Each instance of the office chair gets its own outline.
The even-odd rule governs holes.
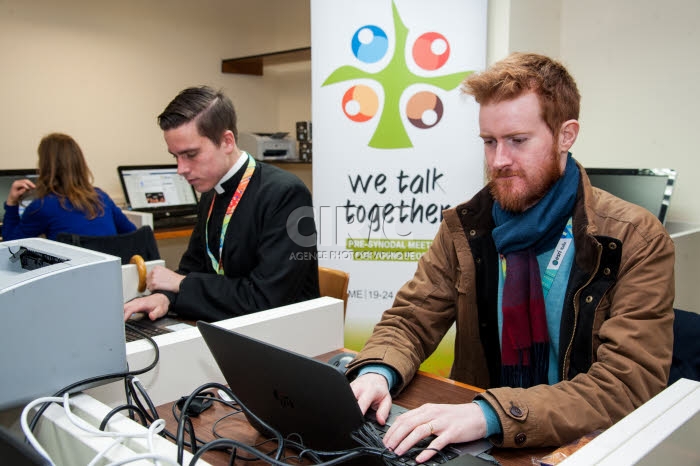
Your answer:
[[[674,338],[672,362],[669,378],[668,385],[672,384],[680,378],[685,378],[697,381],[700,381],[700,315],[693,312],[678,309],[674,309]]]
[[[348,296],[349,274],[346,272],[340,270],[319,266],[319,287],[321,296],[327,296],[342,299],[344,303],[344,317],[345,315],[347,306]]]
[[[67,233],[59,233],[57,236],[57,241],[116,256],[121,258],[122,265],[129,264],[132,256],[139,255],[146,261],[155,260],[160,259],[157,243],[152,229],[147,224],[132,232],[118,235],[106,236],[96,236],[82,235]]]

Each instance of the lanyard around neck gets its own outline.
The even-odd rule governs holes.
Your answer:
[[[546,297],[552,285],[570,245],[573,240],[572,225],[572,218],[569,218],[558,243],[551,256],[544,274],[541,278],[543,290],[543,296]],[[505,280],[506,268],[506,261],[505,257],[501,255],[501,265],[503,277]]]
[[[218,275],[224,275],[222,259],[223,253],[223,248],[225,237],[231,218],[247,187],[252,176],[256,166],[255,159],[248,154],[248,165],[230,201],[225,213],[223,220],[219,244],[219,259],[217,260],[209,248],[209,242],[208,227],[215,201],[216,196],[213,196],[209,209],[205,226],[205,240],[207,252],[212,263],[212,266]]]

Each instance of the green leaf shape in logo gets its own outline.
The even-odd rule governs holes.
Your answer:
[[[339,67],[330,74],[323,83],[321,87],[341,82],[360,79],[372,79],[382,87],[385,96],[384,107],[380,115],[380,120],[368,146],[379,149],[396,149],[413,147],[412,143],[401,119],[399,101],[402,94],[410,85],[422,83],[434,86],[447,91],[455,89],[472,71],[464,71],[441,76],[427,77],[421,77],[411,72],[406,63],[404,54],[408,32],[400,17],[395,4],[392,0],[392,10],[396,36],[394,51],[390,61],[384,69],[374,73],[370,73],[349,65]]]

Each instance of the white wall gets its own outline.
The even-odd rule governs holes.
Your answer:
[[[698,129],[700,101],[700,62],[698,48],[700,41],[700,2],[696,0],[672,0],[661,2],[654,0],[595,0],[587,1],[563,0],[561,54],[579,83],[582,100],[581,133],[575,147],[577,155],[586,166],[669,167],[678,170],[677,186],[671,202],[669,217],[673,220],[700,223],[700,185],[694,180],[700,166],[700,158],[695,152],[697,145],[694,138]]]
[[[239,114],[239,130],[294,130],[294,122],[280,122],[279,90],[275,78],[222,74],[220,68],[222,59],[310,45],[308,0],[201,0],[196,2],[181,0],[127,0],[116,2],[81,0],[3,0],[0,5],[0,100],[2,107],[0,114],[0,168],[23,168],[36,166],[36,148],[41,137],[49,132],[60,131],[73,135],[81,146],[95,177],[95,182],[118,200],[123,198],[116,174],[117,164],[171,163],[173,159],[167,152],[155,118],[178,91],[188,86],[206,84],[223,89],[233,100]]]
[[[700,3],[696,0],[671,0],[664,2],[653,0],[491,0],[490,30],[500,35],[490,42],[489,61],[494,61],[513,51],[529,51],[547,54],[560,59],[568,68],[576,80],[582,95],[581,132],[572,152],[585,166],[596,167],[675,168],[679,174],[669,213],[669,220],[700,224],[700,203],[694,202],[700,195],[700,186],[692,180],[700,167],[699,157],[695,155],[693,137],[697,126],[700,101],[697,85],[700,81],[700,61],[697,48],[700,43]]]
[[[35,165],[38,140],[49,131],[63,131],[72,134],[83,147],[98,184],[116,197],[121,198],[115,167],[119,164],[171,162],[154,119],[180,88],[206,83],[226,90],[238,108],[240,130],[283,130],[294,134],[294,121],[310,118],[310,71],[308,64],[269,70],[263,78],[221,74],[220,59],[310,45],[309,0],[166,0],[102,2],[83,0],[3,0],[0,4],[0,101],[3,105],[0,114],[0,166],[13,169]],[[680,171],[669,214],[670,220],[700,223],[700,185],[691,181],[698,167],[693,141],[700,98],[695,86],[700,80],[700,62],[696,48],[700,41],[700,3],[696,0],[585,0],[491,0],[489,15],[489,63],[513,51],[535,51],[557,57],[567,65],[578,82],[582,94],[581,133],[572,151],[586,166],[671,167]]]

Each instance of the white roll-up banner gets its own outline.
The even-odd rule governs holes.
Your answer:
[[[313,197],[318,233],[318,264],[350,272],[350,281],[345,336],[346,347],[360,350],[384,310],[390,308],[397,291],[413,275],[418,259],[429,248],[440,224],[443,210],[466,200],[484,185],[483,143],[479,137],[477,103],[461,91],[461,83],[472,72],[483,70],[486,60],[487,0],[311,0],[312,52]],[[448,338],[423,368],[446,376],[452,357],[452,342]]]

